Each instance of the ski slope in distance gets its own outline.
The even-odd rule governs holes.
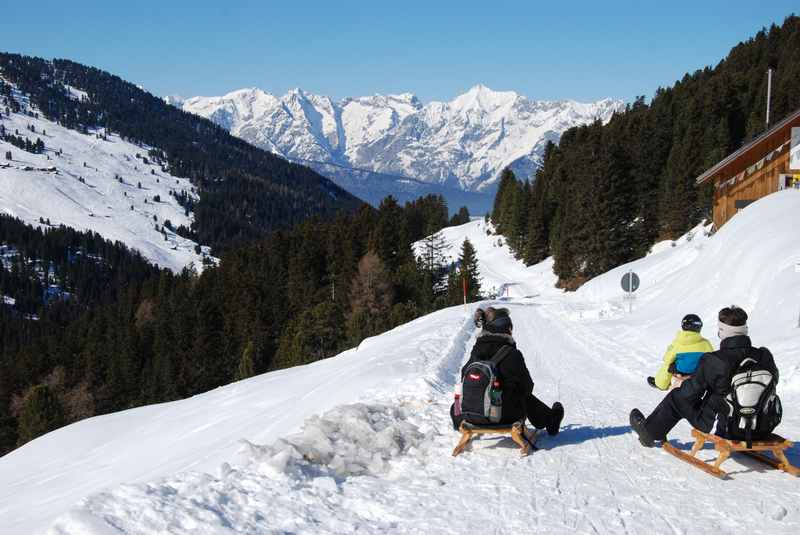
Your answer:
[[[36,226],[42,226],[40,219],[57,226],[62,224],[80,230],[92,230],[109,240],[122,242],[159,266],[178,271],[191,264],[198,270],[202,270],[202,258],[210,253],[210,248],[204,246],[199,254],[195,251],[197,243],[162,227],[168,220],[174,228],[191,225],[194,215],[181,207],[169,191],[184,192],[192,198],[198,198],[188,178],[172,176],[151,159],[147,159],[149,147],[134,144],[102,129],[90,130],[88,134],[66,128],[44,118],[29,102],[28,97],[13,88],[14,97],[24,108],[18,113],[2,114],[0,121],[7,133],[29,138],[34,143],[38,137],[45,143],[45,151],[41,154],[30,153],[0,139],[0,212],[20,219]],[[6,151],[12,153],[12,160],[5,160]],[[74,98],[81,98],[81,93],[73,89]]]

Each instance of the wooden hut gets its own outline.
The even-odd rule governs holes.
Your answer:
[[[716,228],[720,227],[747,205],[760,198],[788,187],[800,187],[800,110],[797,110],[759,136],[719,162],[696,179],[698,185],[710,182],[714,184],[713,220]]]

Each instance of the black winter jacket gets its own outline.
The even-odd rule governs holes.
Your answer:
[[[525,398],[532,393],[534,385],[522,354],[516,347],[514,340],[510,335],[485,333],[478,337],[471,353],[469,360],[462,369],[462,377],[467,366],[472,362],[491,359],[504,345],[509,345],[514,348],[503,360],[498,369],[503,386],[503,406],[501,423],[513,423],[525,417]]]
[[[682,384],[675,394],[675,400],[681,413],[687,416],[691,423],[700,430],[710,432],[716,416],[719,415],[718,429],[727,429],[727,417],[730,408],[724,398],[729,393],[732,376],[735,369],[746,355],[756,359],[778,379],[778,371],[771,353],[765,348],[753,348],[749,337],[742,335],[724,339],[718,351],[707,353],[701,357],[696,373]]]

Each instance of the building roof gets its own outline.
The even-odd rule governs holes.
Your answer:
[[[737,150],[729,155],[699,176],[696,180],[697,185],[705,182],[712,177],[744,155],[757,148],[764,145],[767,140],[785,130],[787,135],[791,136],[790,127],[796,121],[800,126],[800,108],[779,122],[771,128]],[[765,148],[765,152],[771,150]]]

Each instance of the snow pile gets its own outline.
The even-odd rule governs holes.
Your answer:
[[[388,460],[417,448],[422,444],[424,436],[415,425],[408,422],[408,413],[404,408],[381,405],[354,404],[336,408],[320,416],[314,415],[307,420],[301,433],[277,440],[273,445],[257,446],[247,442],[247,452],[254,462],[264,462],[277,470],[299,477],[308,472],[309,466],[314,465],[327,472],[338,477],[369,474],[376,475],[386,472]]]
[[[80,230],[92,230],[112,241],[119,241],[140,252],[155,264],[178,271],[191,264],[201,271],[203,257],[210,253],[207,246],[198,254],[195,242],[178,235],[173,229],[191,226],[195,215],[185,210],[170,192],[180,195],[183,191],[191,200],[199,198],[188,179],[171,175],[147,155],[150,147],[131,143],[102,129],[92,130],[87,134],[65,128],[44,118],[35,108],[27,108],[28,97],[13,89],[14,98],[25,106],[21,113],[1,114],[0,123],[11,136],[16,132],[34,142],[39,138],[44,142],[45,150],[42,154],[29,153],[0,139],[0,158],[10,151],[13,160],[0,160],[0,212],[41,227],[43,221],[55,226],[62,224]],[[84,98],[85,94],[71,87],[74,98]]]
[[[343,506],[342,486],[348,477],[383,476],[389,469],[389,461],[401,455],[421,455],[419,449],[427,437],[408,421],[409,411],[404,407],[360,403],[339,407],[324,414],[307,419],[302,431],[265,446],[255,445],[245,440],[233,463],[223,463],[215,475],[198,472],[188,472],[147,484],[121,486],[111,491],[86,498],[79,507],[60,517],[48,530],[50,535],[115,534],[120,532],[148,534],[168,531],[172,533],[276,533],[318,531],[320,523],[337,533],[337,506]],[[317,511],[311,523],[306,512],[311,506]]]

